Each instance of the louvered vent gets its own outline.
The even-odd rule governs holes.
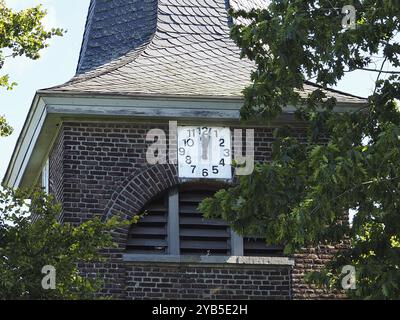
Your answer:
[[[202,200],[213,195],[216,191],[202,190],[181,190],[179,194],[179,214],[180,236],[180,253],[184,255],[230,255],[230,229],[227,223],[222,220],[216,219],[204,219],[201,213],[196,209]]]
[[[145,209],[147,213],[144,217],[139,220],[139,223],[132,225],[129,232],[129,237],[127,247],[127,253],[142,254],[166,254],[168,249],[167,234],[167,221],[168,214],[167,197],[163,196],[152,201]]]
[[[243,244],[244,256],[279,256],[283,254],[283,252],[282,247],[274,246],[268,246],[263,238],[253,238],[249,237],[243,239]]]

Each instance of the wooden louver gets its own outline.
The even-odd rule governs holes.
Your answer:
[[[183,255],[230,255],[230,229],[227,223],[218,219],[205,219],[197,209],[198,206],[202,200],[213,195],[216,191],[202,190],[188,190],[179,192],[179,212],[180,246],[180,253]]]
[[[264,239],[256,237],[252,238],[248,237],[243,239],[243,246],[244,256],[277,256],[282,255],[283,251],[282,252],[282,247],[276,246],[268,246],[265,241]]]
[[[192,188],[182,188],[165,194],[151,201],[145,208],[146,215],[130,228],[127,245],[126,252],[134,254],[170,254],[193,255],[212,255],[227,256],[231,255],[258,256],[278,256],[283,254],[281,247],[266,245],[265,240],[257,237],[243,237],[243,251],[239,250],[234,251],[231,247],[231,230],[228,223],[220,219],[205,219],[197,209],[202,200],[213,195],[216,190],[201,186]]]
[[[140,219],[138,223],[131,226],[127,246],[127,253],[144,254],[144,253],[153,254],[166,254],[168,250],[167,232],[168,210],[167,201],[166,197],[163,196],[152,201],[145,209],[146,215]]]

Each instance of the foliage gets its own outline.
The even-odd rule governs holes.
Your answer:
[[[94,293],[98,292],[102,282],[95,277],[85,277],[80,274],[76,264],[81,263],[101,262],[103,258],[99,249],[109,248],[113,246],[112,230],[125,226],[132,222],[123,222],[118,218],[113,218],[105,222],[95,218],[76,226],[66,223],[60,224],[58,220],[61,209],[60,204],[54,204],[54,199],[40,191],[35,192],[31,197],[30,201],[25,200],[28,196],[25,192],[8,190],[0,190],[0,299],[82,299],[95,298]],[[54,266],[56,271],[56,290],[44,290],[41,283],[45,274],[41,274],[42,268],[47,265]],[[137,216],[133,222],[137,222]]]
[[[238,178],[236,186],[221,191],[201,204],[200,209],[208,217],[224,217],[240,234],[253,234],[264,237],[269,244],[284,244],[286,253],[290,253],[302,247],[347,239],[351,242],[350,248],[339,253],[322,274],[312,274],[309,279],[340,289],[342,265],[353,265],[356,269],[356,290],[346,291],[350,297],[400,299],[400,114],[395,100],[400,98],[400,74],[394,69],[400,66],[400,45],[396,36],[400,27],[400,4],[398,0],[384,1],[282,0],[270,2],[269,8],[232,12],[232,17],[242,19],[232,27],[232,37],[242,49],[242,55],[255,62],[256,67],[251,76],[252,84],[244,90],[245,102],[241,114],[244,120],[262,119],[269,124],[289,106],[295,106],[297,118],[308,123],[306,142],[298,139],[290,126],[277,129],[271,162],[257,163],[254,174]],[[346,110],[336,105],[336,100],[328,95],[326,89],[336,84],[347,72],[366,70],[376,72],[376,87],[363,106],[355,110]],[[352,3],[357,10],[356,29],[343,30],[341,23],[343,16],[339,8]],[[312,93],[302,91],[303,84],[312,78],[320,87]],[[342,220],[349,210],[357,210],[352,225]],[[380,68],[371,68],[371,63],[379,63]]]
[[[13,128],[7,123],[5,118],[1,116],[0,117],[0,137],[3,137],[8,136],[13,132]]]
[[[48,46],[48,40],[54,36],[61,36],[65,31],[56,27],[48,32],[43,25],[43,19],[46,15],[46,11],[42,9],[40,5],[35,7],[15,12],[7,7],[4,0],[0,0],[0,70],[2,69],[7,58],[14,58],[18,56],[23,56],[35,60],[40,58],[40,51]],[[0,75],[0,88],[4,87],[10,91],[16,84],[15,82],[10,82],[10,77],[7,75]],[[5,121],[3,117],[0,117],[0,137],[11,134],[10,128]]]

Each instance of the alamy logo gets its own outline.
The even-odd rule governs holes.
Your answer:
[[[354,6],[352,5],[344,5],[342,9],[342,14],[346,14],[345,15],[342,19],[342,28],[346,30],[353,29],[357,28],[356,27],[356,10]]]
[[[342,278],[341,284],[343,289],[346,290],[355,290],[356,288],[356,270],[354,266],[350,265],[347,265],[342,268],[342,272],[341,273],[346,275]]]
[[[41,284],[43,289],[46,290],[55,290],[56,288],[56,271],[55,267],[50,265],[47,265],[42,268],[41,273],[46,275],[42,278]]]

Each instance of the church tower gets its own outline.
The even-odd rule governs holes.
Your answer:
[[[242,151],[257,162],[270,160],[274,128],[290,123],[300,137],[305,134],[306,125],[296,121],[290,108],[280,119],[268,126],[262,123],[241,124],[238,114],[243,103],[242,91],[250,82],[250,73],[254,65],[250,61],[240,58],[240,50],[229,36],[231,21],[227,13],[230,7],[246,9],[266,5],[262,0],[91,0],[76,75],[66,83],[37,92],[15,150],[4,181],[7,186],[31,188],[39,184],[48,189],[62,205],[62,222],[80,223],[97,215],[105,219],[121,214],[127,219],[146,211],[139,223],[114,233],[118,248],[107,250],[108,262],[84,267],[83,272],[96,273],[106,281],[102,294],[124,299],[277,299],[335,297],[331,294],[304,284],[304,273],[325,263],[334,248],[324,247],[307,250],[293,257],[284,256],[281,248],[268,245],[255,235],[238,236],[223,220],[203,218],[197,209],[199,203],[219,189],[234,184],[236,173],[231,167],[235,141],[242,134],[247,142]],[[352,95],[332,90],[328,94],[337,98],[338,108],[356,108],[366,101]],[[317,89],[312,83],[304,83],[304,93]]]

